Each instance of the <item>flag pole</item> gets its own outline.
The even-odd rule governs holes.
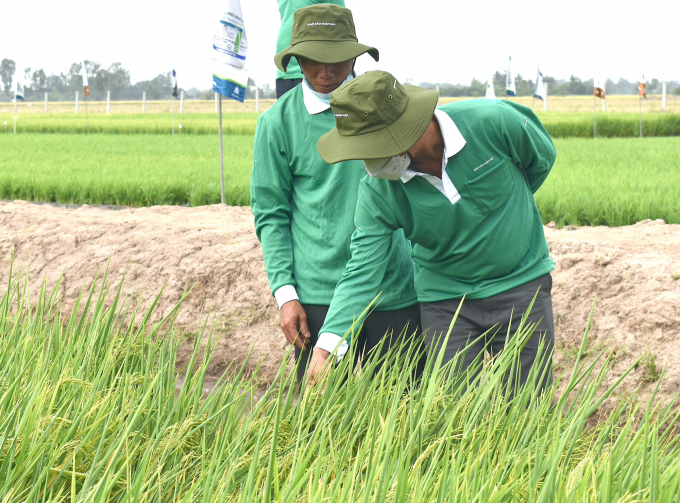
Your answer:
[[[89,119],[87,103],[87,96],[85,96],[84,102],[85,100],[86,115],[87,133],[89,136]]]
[[[171,96],[172,106],[172,135],[176,134],[175,133],[174,124],[174,96],[175,95]]]
[[[225,205],[225,196],[224,173],[223,150],[223,139],[222,116],[222,95],[217,92],[218,100],[219,133],[220,155],[221,185],[221,203]]]
[[[593,98],[594,102],[594,133],[593,137],[595,140],[596,136],[596,97],[594,94]]]
[[[642,127],[642,119],[641,102],[642,96],[639,92],[639,118],[640,136],[641,140],[643,138]]]

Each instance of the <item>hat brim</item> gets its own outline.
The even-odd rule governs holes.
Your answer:
[[[413,147],[426,131],[432,119],[439,97],[438,91],[425,89],[415,86],[404,85],[404,88],[410,98],[406,108],[399,118],[385,128],[375,132],[352,136],[344,136],[339,133],[337,127],[324,135],[318,140],[317,147],[320,155],[325,162],[332,164],[348,160],[361,160],[385,158],[401,154]]]
[[[375,61],[379,61],[379,52],[376,48],[368,46],[352,41],[304,41],[292,46],[288,47],[275,56],[275,61],[276,65],[280,70],[285,72],[291,57],[296,56],[301,56],[309,59],[315,61],[328,64],[336,64],[351,60],[365,53],[369,53],[373,57]]]

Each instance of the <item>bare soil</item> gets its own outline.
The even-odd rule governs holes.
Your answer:
[[[193,287],[180,312],[177,323],[187,338],[180,348],[180,365],[185,364],[204,321],[218,342],[208,375],[216,378],[232,363],[241,364],[253,345],[249,370],[263,362],[258,374],[262,383],[272,381],[288,346],[279,328],[279,312],[269,290],[260,245],[255,235],[251,209],[218,205],[193,208],[170,206],[139,208],[67,207],[18,201],[0,203],[0,295],[5,291],[13,252],[15,271],[28,271],[31,290],[37,292],[44,278],[49,289],[61,278],[59,293],[65,314],[69,312],[83,287],[87,287],[108,267],[108,283],[117,285],[125,274],[124,293],[142,297],[141,308],[147,308],[161,289],[165,288],[156,312],[156,320],[171,310],[184,292]],[[645,221],[632,226],[616,228],[599,227],[558,229],[551,223],[544,229],[555,263],[553,295],[557,345],[555,367],[558,374],[572,367],[593,303],[595,307],[589,338],[589,358],[605,349],[615,350],[615,362],[607,382],[612,382],[646,352],[654,356],[657,369],[667,368],[659,390],[662,399],[680,394],[680,259],[680,225],[668,225],[660,221]],[[639,388],[643,400],[657,383],[650,375],[649,366],[641,364],[623,381],[618,398]]]

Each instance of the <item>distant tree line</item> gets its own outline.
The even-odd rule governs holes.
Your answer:
[[[85,60],[91,101],[106,101],[107,91],[110,91],[112,100],[140,100],[144,91],[148,100],[170,99],[172,91],[172,77],[171,72],[162,73],[152,79],[131,83],[129,72],[119,63],[113,63],[106,69],[98,62]],[[44,100],[44,93],[48,92],[51,101],[73,101],[76,92],[80,92],[81,100],[83,96],[82,62],[72,64],[66,73],[47,75],[43,69],[25,68],[22,80],[25,100]],[[2,99],[10,101],[14,98],[16,77],[16,63],[9,59],[3,59],[0,63],[0,79],[2,86],[0,92]],[[214,99],[213,90],[200,90],[195,88],[187,89],[178,88],[185,91],[185,99]],[[260,98],[275,98],[275,90],[267,85],[260,88]],[[256,86],[252,79],[248,79],[246,98],[254,98]]]
[[[105,68],[99,63],[87,60],[83,62],[86,67],[91,100],[102,101],[106,99],[107,91],[110,91],[112,100],[140,100],[144,91],[148,100],[170,99],[172,89],[172,79],[171,72],[162,73],[153,79],[131,83],[129,72],[118,61]],[[24,68],[23,82],[25,100],[43,100],[45,91],[49,93],[50,101],[72,101],[76,92],[83,92],[82,62],[72,64],[66,73],[47,75],[43,69]],[[560,80],[547,76],[543,78],[549,85],[549,95],[588,95],[593,93],[593,79],[582,80],[574,76],[567,80]],[[458,84],[421,82],[419,86],[433,89],[439,84],[441,96],[452,97],[484,97],[486,90],[486,82],[473,79],[469,86]],[[1,98],[8,101],[14,99],[16,66],[15,61],[5,58],[0,63]],[[607,78],[606,85],[606,94],[637,94],[637,83],[620,78],[617,83]],[[247,84],[246,99],[254,99],[257,87],[261,99],[274,99],[276,95],[275,89],[268,84],[259,87],[250,77]],[[517,96],[532,96],[534,89],[534,81],[522,78],[521,74],[515,74]],[[213,99],[214,95],[213,90],[185,89],[179,88],[185,91],[185,99]],[[505,95],[505,72],[497,72],[493,76],[494,89],[498,97]],[[663,83],[654,78],[646,82],[648,94],[661,93]],[[668,93],[680,94],[680,86],[678,81],[669,81]]]
[[[583,80],[572,75],[569,80],[561,80],[548,76],[544,76],[544,82],[548,83],[548,94],[556,96],[577,95],[592,95],[594,83],[593,79]],[[433,89],[439,84],[440,96],[451,97],[483,97],[486,92],[486,82],[473,79],[469,86],[457,84],[421,82],[418,86]],[[638,93],[638,83],[619,78],[618,83],[608,78],[605,84],[606,94],[615,95],[634,95]],[[524,79],[519,73],[515,75],[516,96],[532,96],[535,88],[535,81],[528,79]],[[506,73],[496,71],[493,76],[493,83],[496,96],[505,96],[506,87]],[[662,81],[655,78],[646,81],[646,89],[648,94],[660,94],[662,90]],[[674,94],[680,94],[680,81],[668,81],[668,92]]]

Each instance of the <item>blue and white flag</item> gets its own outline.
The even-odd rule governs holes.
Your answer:
[[[485,98],[490,99],[495,99],[495,92],[493,82],[493,77],[489,77],[487,84],[485,96]]]
[[[227,97],[243,102],[245,98],[247,83],[247,72],[244,68],[247,52],[247,40],[241,8],[239,0],[223,0],[225,4],[225,9],[219,12],[213,39],[213,91]]]
[[[177,82],[176,73],[175,69],[173,64],[172,76],[173,80],[173,84],[172,95],[175,98],[179,98],[179,94]]]
[[[537,72],[536,82],[535,84],[534,95],[533,97],[544,101],[545,95],[545,88],[543,76],[539,69]]]
[[[515,82],[512,71],[512,66],[511,55],[509,58],[507,73],[506,76],[506,95],[515,96],[516,93]]]
[[[18,78],[16,82],[16,87],[15,100],[19,100],[19,99],[23,101],[24,99],[23,87],[19,81]]]

